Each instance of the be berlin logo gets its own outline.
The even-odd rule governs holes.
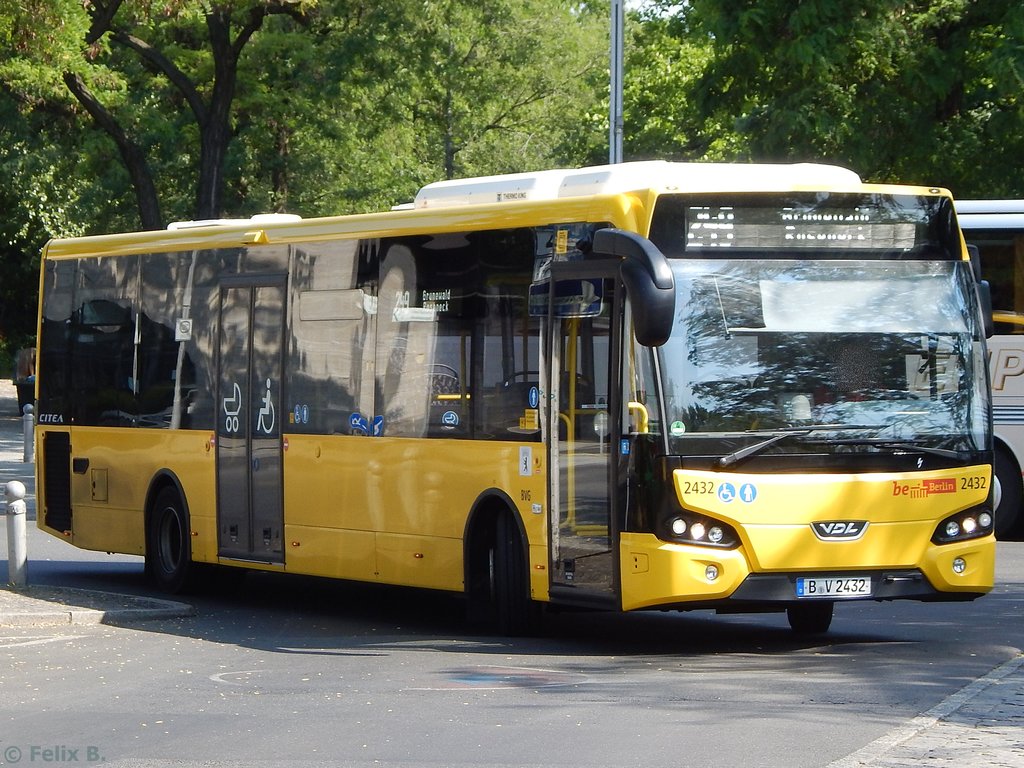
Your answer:
[[[23,747],[11,745],[4,748],[2,752],[4,763],[9,765],[33,763],[54,764],[81,763],[97,763],[104,762],[105,758],[99,748],[95,746],[81,746],[55,745],[51,746],[29,745]]]

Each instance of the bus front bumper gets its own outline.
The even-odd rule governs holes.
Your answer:
[[[972,600],[990,591],[993,585],[995,541],[992,536],[953,544],[928,546],[919,562],[910,564],[864,563],[863,567],[845,567],[840,570],[824,561],[817,567],[755,572],[741,549],[723,550],[666,543],[648,534],[623,533],[622,538],[622,609],[627,610],[650,608],[770,608],[807,599],[860,600],[890,600],[949,601]],[[821,589],[834,587],[837,580],[868,580],[868,585],[856,581],[861,590],[838,594],[821,593]],[[808,594],[809,579],[814,579],[813,596]]]

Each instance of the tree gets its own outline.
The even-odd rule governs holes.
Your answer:
[[[589,77],[596,72],[604,72],[607,60],[607,11],[597,12],[587,6],[567,0],[494,0],[486,3],[444,0],[422,5],[418,23],[409,26],[405,43],[412,54],[408,114],[422,139],[417,150],[424,166],[436,168],[433,178],[529,170],[569,161],[560,152],[565,137],[598,97]]]
[[[130,179],[143,229],[160,228],[164,224],[157,184],[148,150],[164,126],[179,122],[181,105],[190,112],[199,151],[194,154],[195,194],[194,217],[211,218],[221,215],[225,181],[225,166],[232,135],[232,113],[242,52],[268,17],[281,14],[302,20],[311,4],[305,0],[214,2],[199,5],[182,1],[161,4],[115,0],[75,3],[68,0],[39,1],[21,6],[22,10],[9,24],[16,47],[0,68],[0,78],[27,103],[52,109],[57,105],[84,110],[115,146]],[[61,81],[75,102],[69,105],[54,84]],[[58,33],[42,34],[48,22]]]
[[[83,207],[81,202],[85,186],[75,175],[76,147],[81,147],[83,138],[78,131],[57,130],[49,115],[22,114],[14,100],[0,92],[0,260],[0,370],[5,369],[14,351],[30,344],[35,331],[39,260],[41,248],[50,236],[82,234]]]
[[[395,0],[384,5],[357,0],[219,0],[203,4],[141,0],[32,0],[9,14],[6,27],[17,44],[0,56],[0,82],[28,110],[71,123],[87,115],[116,155],[93,140],[82,146],[80,174],[91,179],[98,228],[159,227],[166,218],[205,218],[287,208],[307,215],[383,207],[405,198],[423,183],[444,176],[546,167],[562,160],[563,136],[593,97],[581,84],[589,72],[603,63],[605,19],[567,0],[497,0],[486,5],[459,0]],[[125,189],[132,189],[137,214],[128,209]]]
[[[1024,194],[1024,178],[1006,176],[1007,161],[1024,150],[1022,90],[1024,71],[1024,8],[1015,0],[812,0],[799,3],[776,0],[736,3],[719,0],[694,0],[679,11],[687,29],[710,43],[714,55],[687,95],[706,124],[704,132],[731,131],[743,157],[773,160],[825,160],[848,165],[867,177],[945,185],[961,196]]]
[[[630,44],[627,54],[624,93],[625,125],[625,153],[628,159],[663,159],[685,161],[701,159],[717,159],[728,154],[729,148],[721,144],[725,133],[704,130],[698,113],[685,96],[689,84],[695,81],[709,62],[711,54],[710,44],[695,35],[688,34],[679,17],[665,16],[650,10],[630,16]]]

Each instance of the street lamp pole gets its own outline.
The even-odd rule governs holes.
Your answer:
[[[614,164],[623,162],[623,60],[624,0],[612,0],[611,7],[610,60],[610,121],[609,144],[609,163]]]

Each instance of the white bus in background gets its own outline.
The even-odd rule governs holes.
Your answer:
[[[994,470],[1001,489],[1001,498],[996,510],[995,528],[998,537],[1020,539],[1024,533],[1024,487],[1021,480],[1024,463],[1024,199],[1018,200],[959,200],[955,203],[960,226],[968,244],[977,246],[980,252],[983,276],[991,285],[996,334],[988,340],[990,373],[992,382],[995,447]]]

